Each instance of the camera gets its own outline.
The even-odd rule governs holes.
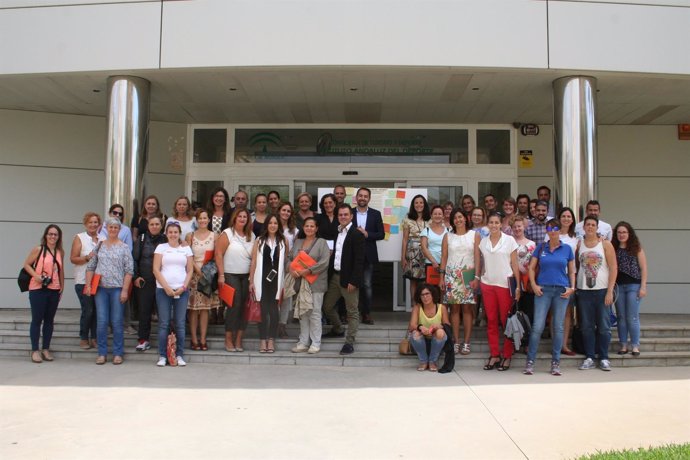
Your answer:
[[[41,278],[42,288],[46,288],[51,284],[52,280],[52,278],[44,274],[40,276],[42,277]]]

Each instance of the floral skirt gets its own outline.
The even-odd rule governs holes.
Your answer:
[[[190,294],[188,308],[195,311],[202,310],[209,310],[212,308],[217,308],[221,306],[217,292],[212,293],[211,297],[208,297],[197,290],[197,285],[200,278],[200,274],[194,273],[190,282]]]
[[[474,292],[469,283],[474,279],[475,272],[473,267],[457,267],[447,266],[444,282],[445,284],[445,291],[443,303],[448,304],[476,304]]]
[[[403,273],[404,278],[415,280],[426,280],[426,272],[424,260],[424,256],[421,250],[421,243],[419,239],[408,238],[408,240],[405,258],[407,263],[407,267]]]

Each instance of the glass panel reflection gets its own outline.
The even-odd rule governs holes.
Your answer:
[[[477,129],[477,164],[510,164],[510,131],[506,130],[487,130]]]

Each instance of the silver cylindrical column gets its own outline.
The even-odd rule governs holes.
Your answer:
[[[147,160],[150,96],[150,81],[141,78],[129,76],[113,76],[108,78],[107,88],[107,146],[105,172],[105,204],[106,210],[112,203],[120,203],[125,209],[125,224],[128,224],[138,206],[138,202],[143,198],[144,188],[144,176]]]
[[[584,208],[588,200],[597,199],[597,140],[596,117],[596,79],[588,76],[570,76],[557,79],[553,83],[553,103],[554,111],[553,126],[556,175],[555,201],[557,209],[563,206],[572,207],[579,222],[584,216]]]

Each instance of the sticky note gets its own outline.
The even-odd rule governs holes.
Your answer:
[[[390,233],[393,234],[398,234],[399,232],[399,226],[397,225],[390,225]]]
[[[406,191],[404,190],[398,190],[396,194],[396,198],[403,199],[404,199],[406,195]]]
[[[392,215],[392,208],[390,207],[385,207],[384,210],[384,215],[388,216],[391,215]]]

